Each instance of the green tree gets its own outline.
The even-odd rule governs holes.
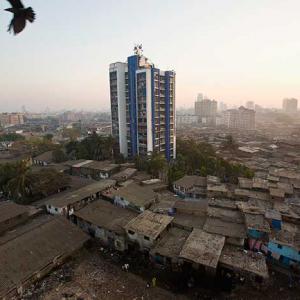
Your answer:
[[[148,170],[148,166],[147,159],[144,157],[138,155],[134,157],[134,161],[136,169],[138,169],[140,171],[146,171]]]
[[[46,168],[36,171],[31,170],[27,163],[24,161],[0,166],[0,188],[4,195],[18,203],[23,204],[28,204],[34,201],[53,194],[68,187],[70,183],[70,177],[51,168]]]
[[[47,134],[43,137],[44,141],[52,142],[53,136],[53,134]]]
[[[57,149],[52,152],[53,161],[56,163],[59,163],[64,162],[68,160],[68,157],[65,152],[61,149]]]
[[[213,148],[209,143],[197,142],[193,139],[185,140],[177,139],[177,157],[175,161],[170,164],[168,172],[169,176],[169,183],[170,185],[176,180],[186,174],[192,175],[194,174],[202,176],[212,175],[220,177],[225,182],[229,182],[236,183],[239,176],[252,178],[254,174],[250,169],[245,166],[238,164],[233,164],[218,156]],[[229,144],[234,146],[234,141],[230,138],[228,138]]]
[[[76,128],[64,128],[62,134],[63,137],[68,138],[72,141],[76,141],[77,139],[78,138],[79,138],[81,134],[80,129]]]
[[[24,136],[23,136],[19,134],[13,133],[9,133],[11,134],[6,134],[0,135],[0,142],[4,142],[8,141],[6,142],[20,141],[25,140]]]
[[[115,151],[116,145],[115,139],[111,136],[105,137],[99,136],[95,133],[90,136],[84,139],[83,141],[79,142],[72,141],[66,145],[67,154],[75,154],[76,159],[86,159],[97,160],[102,161],[100,160],[114,159],[114,154],[119,152]]]
[[[37,199],[41,199],[56,193],[70,186],[70,177],[63,173],[61,173],[51,168],[45,168],[35,172],[31,172],[29,178],[31,183],[30,186],[30,198],[25,199],[26,203],[31,202]]]
[[[149,174],[150,174],[154,177],[160,177],[161,174],[166,172],[167,166],[167,162],[164,156],[164,155],[157,153],[153,152],[150,156],[147,161],[148,169]]]
[[[15,173],[11,179],[7,182],[7,190],[9,194],[13,199],[17,200],[22,197],[26,197],[28,195],[30,188],[29,169],[27,162],[22,161],[17,163],[14,166],[14,173]]]

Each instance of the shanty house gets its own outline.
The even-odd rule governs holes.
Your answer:
[[[53,197],[48,201],[45,202],[47,212],[53,215],[63,215],[68,217],[72,215],[76,211],[84,207],[87,203],[91,202],[100,197],[101,193],[107,189],[108,189],[115,185],[115,181],[109,179],[103,180],[90,184],[79,189],[62,195],[57,195],[57,197]]]
[[[283,222],[281,230],[273,230],[270,236],[269,241],[267,245],[269,256],[285,266],[289,266],[294,263],[300,263],[300,226],[291,223]]]
[[[84,177],[97,180],[110,178],[109,177],[119,170],[119,165],[115,164],[113,164],[109,161],[104,161],[84,160],[78,160],[80,161],[68,162],[68,164],[71,169],[71,175]]]
[[[178,180],[173,183],[173,189],[175,193],[183,198],[188,198],[197,199],[204,198],[206,197],[206,193],[207,181],[206,177],[202,177],[194,175],[188,176],[190,175],[187,175],[182,178]]]
[[[1,268],[0,277],[0,299],[13,299],[16,294],[22,294],[25,288],[31,285],[36,281],[47,275],[53,269],[61,264],[71,255],[82,247],[89,237],[65,218],[43,215],[38,217],[30,222],[18,227],[13,231],[0,236],[0,264]]]
[[[191,264],[193,267],[198,268],[201,266],[207,271],[211,273],[215,273],[219,260],[221,253],[225,243],[225,238],[224,236],[208,233],[200,229],[194,229],[190,234],[185,243],[181,251],[179,256],[185,260],[185,262]]]
[[[152,212],[148,210],[146,210],[133,219],[126,225],[124,227],[127,233],[128,238],[131,242],[139,245],[140,250],[149,252],[151,248],[155,245],[157,241],[161,239],[168,230],[173,219],[174,218],[166,215],[158,214]]]
[[[127,237],[124,228],[128,223],[130,221],[137,216],[137,213],[129,210],[118,207],[105,200],[97,200],[78,211],[74,213],[75,218],[75,222],[79,227],[92,236],[99,239],[104,245],[114,248],[119,251],[123,251],[127,249]]]
[[[267,279],[269,277],[268,270],[266,263],[266,260],[264,255],[250,251],[246,251],[242,248],[229,245],[225,245],[222,251],[219,261],[219,265],[224,268],[229,269],[244,276],[247,276],[252,278],[259,277],[263,279]]]
[[[224,184],[215,185],[209,184],[207,187],[207,196],[210,198],[222,197],[221,198],[229,196],[228,195],[228,189],[226,185]]]
[[[53,161],[53,151],[47,151],[33,158],[33,164],[36,165],[42,166],[46,166],[52,163]]]
[[[112,178],[113,179],[117,181],[117,183],[120,183],[126,181],[131,178],[137,173],[137,169],[133,168],[127,168],[113,175]]]
[[[176,264],[180,264],[181,261],[179,257],[181,250],[187,239],[190,233],[189,231],[175,227],[171,227],[165,235],[157,243],[151,250],[150,253],[152,258],[155,263],[172,267],[172,265]]]
[[[20,205],[18,205],[12,202],[2,202],[4,203],[0,203],[0,234],[1,234],[8,230],[25,221],[28,219],[28,207]]]
[[[157,193],[154,192],[152,186],[141,185],[136,183],[132,183],[128,185],[117,189],[112,189],[106,196],[112,199],[113,203],[118,206],[125,208],[129,208],[134,210],[138,212],[142,212],[149,208],[156,200],[158,197]]]

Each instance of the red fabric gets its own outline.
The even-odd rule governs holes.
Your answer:
[[[248,240],[249,244],[249,249],[252,250],[253,250],[253,249],[255,245],[256,241],[257,240],[251,239]]]

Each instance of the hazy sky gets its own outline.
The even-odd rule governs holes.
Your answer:
[[[174,69],[177,74],[177,106],[192,106],[198,92],[202,92],[207,96],[233,104],[241,104],[249,100],[265,106],[280,106],[283,97],[300,97],[300,0],[146,0],[24,0],[25,4],[34,8],[37,14],[37,22],[28,25],[25,31],[18,36],[9,35],[6,31],[11,15],[2,10],[8,6],[8,1],[0,0],[0,111],[18,110],[23,105],[32,110],[72,108],[89,110],[109,109],[108,67],[111,62],[124,61],[131,54],[135,43],[143,43],[144,54],[162,69]]]

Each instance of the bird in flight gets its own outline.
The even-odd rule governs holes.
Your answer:
[[[4,10],[9,11],[9,12],[13,13],[13,20],[12,18],[10,25],[9,23],[8,31],[11,32],[13,31],[15,35],[21,32],[22,32],[26,25],[26,21],[33,22],[34,22],[35,18],[35,14],[32,8],[31,7],[25,8],[21,1],[22,0],[8,0],[12,7]]]

